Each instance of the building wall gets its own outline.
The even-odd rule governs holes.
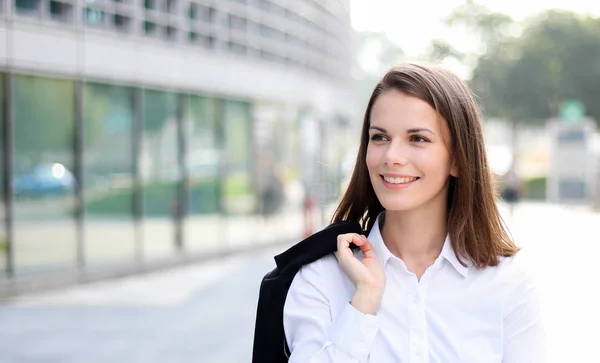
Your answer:
[[[154,264],[225,253],[271,243],[297,240],[303,234],[302,197],[307,190],[320,200],[323,208],[337,199],[342,178],[341,162],[348,148],[348,132],[357,113],[350,74],[350,55],[336,51],[335,44],[351,43],[346,3],[305,1],[291,2],[252,1],[242,4],[233,1],[101,2],[16,0],[0,3],[0,46],[1,198],[4,221],[0,226],[0,296],[24,291],[57,272],[72,282],[110,275],[111,271],[141,272]],[[212,8],[207,24],[201,24],[200,8]],[[329,27],[334,9],[343,10],[335,26]],[[304,41],[289,47],[290,35]],[[303,22],[290,8],[306,16]],[[251,27],[262,29],[255,38]],[[233,14],[246,21],[230,20]],[[187,14],[195,7],[193,20]]]
[[[28,72],[40,72],[138,84],[223,94],[247,98],[298,102],[326,110],[333,108],[337,112],[347,113],[356,111],[350,101],[354,94],[350,73],[353,60],[353,42],[347,11],[339,1],[320,2],[314,1],[273,2],[265,0],[231,1],[180,1],[174,0],[115,3],[110,1],[69,1],[15,0],[4,5],[4,21],[0,23],[0,56],[0,67]],[[114,18],[120,14],[128,19],[125,26],[116,27]],[[63,11],[51,13],[51,4],[65,4]],[[101,24],[94,18],[92,11],[101,11]],[[324,9],[318,4],[329,4],[338,11]],[[165,9],[169,3],[175,3],[173,13]],[[146,24],[154,24],[151,32]],[[192,20],[191,8],[196,9]]]

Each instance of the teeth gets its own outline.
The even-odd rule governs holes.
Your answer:
[[[411,182],[416,180],[418,178],[416,177],[400,177],[396,178],[390,177],[385,177],[384,175],[384,180],[389,183],[396,184],[403,184]]]

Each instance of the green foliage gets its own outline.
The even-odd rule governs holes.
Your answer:
[[[455,8],[445,21],[448,26],[462,26],[477,32],[486,46],[494,46],[503,40],[513,24],[513,19],[509,16],[505,14],[492,12],[486,7],[471,0],[467,0],[465,3]]]
[[[547,177],[538,177],[525,180],[525,186],[523,194],[523,199],[527,199],[546,200],[546,189]]]
[[[133,190],[130,186],[126,188],[121,188],[113,189],[101,195],[96,196],[93,198],[86,200],[85,207],[86,213],[91,214],[123,215],[132,215],[133,211]]]
[[[581,100],[586,107],[588,115],[600,121],[600,40],[600,19],[561,11],[549,11],[527,21],[521,37],[508,37],[497,43],[491,42],[487,43],[487,52],[479,58],[470,83],[476,94],[482,98],[487,116],[504,118],[514,122],[535,122],[557,116],[561,104],[568,100]]]
[[[143,96],[144,98],[144,110],[143,114],[144,118],[144,132],[151,134],[159,134],[167,122],[171,121],[175,118],[177,106],[177,94],[151,90],[144,90]]]
[[[118,133],[121,134],[131,135],[133,113],[132,106],[132,91],[130,88],[96,83],[87,83],[83,88],[83,97],[84,143],[86,150],[96,150],[98,144]]]
[[[450,43],[440,39],[435,39],[430,43],[429,58],[431,60],[442,60],[448,57],[453,57],[457,59],[460,59],[464,57],[464,55],[453,47]]]
[[[144,208],[144,215],[149,216],[171,216],[173,212],[174,204],[177,197],[178,186],[178,182],[156,182],[152,183],[144,184],[143,188]],[[113,216],[124,215],[132,215],[133,211],[133,189],[129,187],[111,190],[107,193],[86,202],[86,213],[91,214],[101,214]],[[218,180],[214,179],[208,179],[200,181],[194,181],[190,183],[189,197],[188,202],[188,210],[190,214],[198,214],[219,213],[219,189]]]
[[[14,89],[15,117],[15,153],[22,153],[33,159],[30,161],[34,164],[42,161],[42,154],[50,152],[61,152],[72,149],[75,126],[74,101],[74,83],[71,81],[33,76],[17,75],[15,79]]]
[[[0,238],[0,253],[6,253],[8,250],[8,242],[5,237],[1,237],[3,238]]]
[[[223,193],[225,197],[238,197],[245,196],[252,193],[250,180],[249,176],[244,173],[239,174],[231,176],[224,181],[223,188]]]

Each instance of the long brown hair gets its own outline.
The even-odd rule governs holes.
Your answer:
[[[359,149],[354,169],[348,186],[332,218],[332,222],[348,220],[359,221],[367,232],[371,229],[379,213],[384,210],[375,193],[370,180],[366,162],[371,110],[378,97],[385,91],[396,90],[426,101],[447,123],[450,133],[450,153],[459,170],[458,177],[449,176],[447,213],[448,230],[454,250],[461,263],[465,264],[461,257],[469,259],[477,268],[498,265],[500,256],[513,256],[519,249],[514,243],[506,230],[496,204],[496,194],[485,152],[483,130],[474,96],[466,83],[451,72],[441,67],[432,65],[404,64],[390,70],[375,87],[370,99],[364,116]]]

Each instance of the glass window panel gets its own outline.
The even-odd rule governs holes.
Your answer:
[[[250,103],[228,100],[224,104],[224,140],[225,146],[224,173],[222,183],[222,204],[228,216],[227,221],[227,248],[238,248],[242,244],[251,242],[252,228],[256,223],[254,212],[257,208],[256,197],[252,185],[252,179],[250,166],[251,125]]]
[[[215,17],[216,9],[211,7],[207,7],[202,5],[196,5],[195,8],[194,15],[193,19],[199,19],[205,22],[209,22],[213,21]]]
[[[148,35],[156,34],[157,26],[155,23],[148,21],[144,21],[143,23],[144,33]]]
[[[192,250],[198,250],[208,252],[219,249],[222,233],[220,209],[220,197],[219,174],[221,159],[222,142],[219,138],[217,118],[217,105],[214,99],[195,96],[190,96],[188,104],[188,108],[184,123],[184,133],[187,147],[185,164],[187,169],[189,190],[188,201],[188,216],[184,226],[186,247]]]
[[[74,113],[74,85],[71,81],[20,75],[16,75],[14,85],[14,112],[15,116],[14,131],[14,229],[15,264],[16,270],[26,270],[47,265],[57,265],[74,264],[76,260],[75,190],[77,181],[74,175],[74,158],[73,153],[75,120]]]
[[[100,261],[124,259],[133,259],[135,251],[135,236],[133,210],[133,200],[134,180],[132,148],[132,92],[130,88],[99,84],[86,84],[84,88],[84,107],[83,111],[84,131],[84,156],[85,227],[86,259],[92,263]]]
[[[198,15],[198,4],[194,3],[190,3],[188,9],[188,19],[193,19],[191,20],[197,19]]]
[[[150,90],[145,90],[143,100],[143,132],[140,159],[140,170],[143,186],[144,223],[143,221],[144,255],[150,258],[153,257],[169,255],[175,250],[175,222],[176,212],[180,207],[178,203],[178,190],[181,179],[177,123],[177,94]]]
[[[144,0],[144,8],[147,9],[156,9],[156,0]]]
[[[115,14],[113,18],[113,22],[116,29],[120,31],[125,31],[123,32],[129,31],[131,22],[131,18],[130,17],[118,14]]]
[[[239,30],[241,31],[245,31],[246,29],[246,19],[233,15],[229,15],[229,25],[231,29]]]
[[[177,0],[165,0],[165,5],[164,3],[165,9],[165,11],[172,14],[176,13],[177,7]]]
[[[72,18],[73,5],[56,1],[49,1],[49,13],[51,18],[58,21],[65,22],[71,22]]]
[[[4,192],[5,188],[4,177],[5,170],[4,157],[5,153],[4,146],[4,130],[6,121],[4,108],[5,102],[5,74],[0,72],[0,217],[0,275],[5,274],[7,265],[7,253],[8,243],[5,226],[5,203]]]
[[[86,24],[90,26],[101,26],[103,23],[105,18],[105,14],[103,10],[100,9],[88,7],[84,9],[84,18],[85,24]]]
[[[166,39],[175,40],[177,35],[177,29],[171,26],[168,26],[164,28],[164,35]]]
[[[302,236],[302,219],[303,187],[299,179],[300,173],[296,160],[298,151],[296,113],[296,109],[279,104],[274,104],[266,102],[258,102],[253,105],[254,163],[255,173],[254,182],[258,197],[257,202],[257,208],[262,218],[258,224],[262,226],[255,233],[261,241],[272,242],[284,240],[297,239]],[[285,229],[269,228],[274,225],[286,225]]]
[[[15,4],[16,6],[17,12],[22,13],[35,13],[39,11],[41,1],[39,0],[15,0]]]

